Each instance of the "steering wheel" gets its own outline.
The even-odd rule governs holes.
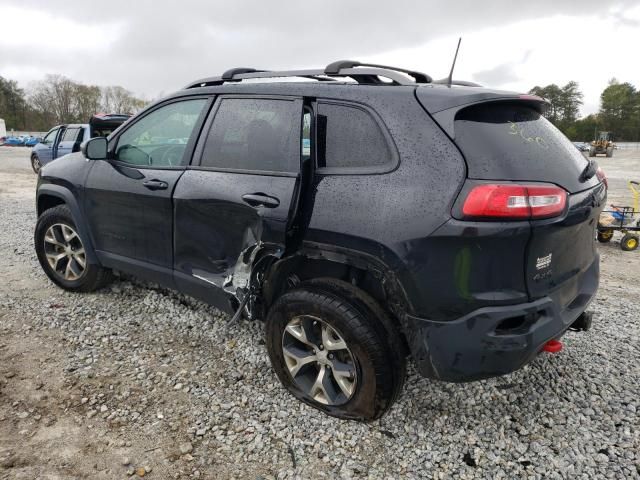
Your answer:
[[[167,165],[172,166],[180,164],[184,151],[184,146],[173,145],[165,149],[161,156],[160,163],[163,165]]]
[[[117,155],[119,159],[121,152],[127,154],[127,153],[136,155],[138,152],[146,157],[146,163],[151,166],[152,162],[152,159],[150,155],[140,148],[134,145],[128,144],[118,148]],[[140,164],[137,162],[131,162],[135,164]],[[122,160],[126,162],[128,160],[124,159]]]

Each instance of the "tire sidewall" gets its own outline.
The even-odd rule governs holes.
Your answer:
[[[42,164],[41,164],[38,156],[34,154],[34,155],[31,156],[31,165],[34,172],[34,173],[38,174],[42,166]],[[37,168],[36,165],[36,161],[37,163]]]
[[[344,305],[344,303],[318,304],[314,305],[304,299],[304,294],[321,294],[304,290],[296,290],[289,293],[274,305],[268,316],[266,330],[266,342],[269,356],[273,367],[278,377],[285,387],[298,399],[332,416],[351,419],[373,419],[376,415],[379,392],[378,380],[372,352],[354,335],[352,323],[367,322],[356,310],[351,308],[349,321],[334,305]],[[299,315],[310,315],[318,317],[335,329],[345,341],[353,357],[357,374],[356,392],[345,404],[335,406],[325,405],[313,400],[299,388],[287,369],[282,350],[282,337],[285,327],[292,318]]]
[[[93,266],[87,261],[85,269],[81,277],[73,281],[65,280],[55,273],[47,261],[44,248],[44,237],[49,227],[55,224],[65,224],[72,228],[79,235],[78,230],[67,207],[58,207],[44,212],[37,221],[34,236],[34,240],[36,253],[41,266],[46,274],[52,282],[61,287],[68,290],[79,290],[85,285],[88,280],[90,281],[95,274]],[[81,237],[80,239],[86,252],[86,246]]]

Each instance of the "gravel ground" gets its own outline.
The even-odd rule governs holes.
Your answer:
[[[616,242],[601,246],[603,272],[600,292],[592,309],[595,313],[594,328],[588,333],[568,333],[562,353],[542,356],[518,372],[500,378],[467,384],[449,384],[422,379],[411,371],[402,398],[382,420],[369,424],[335,420],[301,404],[286,393],[271,371],[264,346],[262,324],[244,321],[228,326],[229,317],[191,298],[127,277],[94,294],[69,294],[53,286],[41,271],[32,248],[34,176],[28,169],[28,150],[0,148],[0,336],[0,478],[125,478],[138,475],[153,478],[543,478],[640,478],[640,252],[621,252]],[[615,162],[616,175],[637,171],[640,153],[617,153],[600,163]],[[623,180],[611,179],[615,194],[626,198]]]

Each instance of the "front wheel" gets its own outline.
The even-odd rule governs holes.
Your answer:
[[[367,302],[339,294],[337,289],[313,284],[305,284],[281,296],[269,311],[266,327],[266,343],[272,365],[283,385],[298,399],[330,415],[340,418],[369,421],[381,417],[392,405],[402,388],[406,369],[401,349],[393,348],[394,344],[381,320],[377,318]]]
[[[34,173],[38,174],[42,166],[40,161],[37,155],[33,154],[31,157],[31,165],[34,172]]]
[[[88,262],[85,246],[80,237],[69,208],[65,205],[60,205],[43,212],[37,220],[34,236],[35,248],[39,262],[47,276],[57,285],[66,290],[82,292],[89,292],[100,288],[108,283],[112,278],[112,271]]]
[[[605,230],[598,230],[597,233],[597,237],[598,241],[602,243],[606,243],[610,241],[613,237],[614,231],[611,229],[607,229]]]

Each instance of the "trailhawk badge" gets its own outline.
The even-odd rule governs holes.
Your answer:
[[[541,270],[547,268],[551,265],[552,258],[552,254],[551,253],[543,257],[538,257],[536,261],[536,268],[537,270]]]

